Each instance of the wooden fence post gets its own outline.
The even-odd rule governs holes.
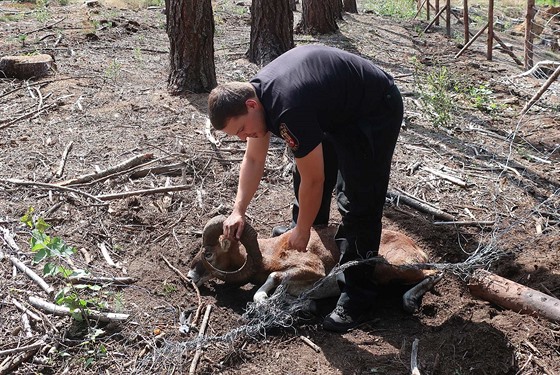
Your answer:
[[[447,0],[446,5],[446,34],[449,38],[451,35],[451,0]]]
[[[469,23],[469,17],[468,0],[463,0],[463,13],[464,33],[464,38],[465,44],[469,42],[470,38]]]
[[[493,33],[494,33],[493,29],[494,25],[494,0],[489,0],[488,18],[487,45],[487,59],[488,61],[492,61],[492,57],[493,41],[494,37]]]
[[[525,22],[525,43],[524,62],[524,66],[526,70],[527,70],[533,67],[533,34],[532,30],[533,20],[535,13],[535,0],[527,0],[527,4]]]

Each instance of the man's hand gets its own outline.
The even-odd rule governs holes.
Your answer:
[[[240,240],[241,236],[243,232],[245,223],[245,216],[234,211],[230,215],[223,223],[223,234],[226,238],[231,239]]]
[[[296,227],[290,231],[290,236],[288,242],[288,246],[290,249],[294,249],[300,252],[307,252],[307,245],[309,241],[310,235],[310,230],[301,230],[296,224]]]

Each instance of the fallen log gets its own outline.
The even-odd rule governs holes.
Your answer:
[[[560,321],[560,300],[548,295],[497,275],[482,269],[476,269],[467,284],[472,295],[476,297],[490,302],[519,313],[524,314],[535,315],[544,317],[554,321]]]
[[[17,56],[5,56],[0,59],[0,73],[2,77],[16,78],[23,80],[28,79],[33,77],[38,78],[47,75],[51,70],[55,70],[56,66],[52,57],[47,54],[37,54],[39,55]]]

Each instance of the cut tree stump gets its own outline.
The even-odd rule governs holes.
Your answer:
[[[469,280],[468,286],[472,295],[476,297],[490,302],[519,313],[542,316],[554,321],[560,321],[560,300],[551,296],[502,277],[482,269],[477,269],[473,274]]]
[[[16,56],[5,56],[0,59],[0,77],[13,78],[22,79],[20,80],[28,79],[33,77],[38,78],[47,75],[51,70],[55,70],[56,66],[52,57],[47,54],[38,54],[40,55]]]

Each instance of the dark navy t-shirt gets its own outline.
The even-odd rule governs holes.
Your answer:
[[[281,55],[262,69],[250,82],[255,87],[257,96],[265,108],[267,128],[273,133],[284,138],[297,158],[305,156],[321,142],[324,132],[335,133],[343,130],[348,126],[354,126],[359,119],[374,114],[384,106],[382,98],[387,91],[393,84],[393,78],[370,61],[356,55],[335,48],[317,45],[307,45],[294,48]]]

